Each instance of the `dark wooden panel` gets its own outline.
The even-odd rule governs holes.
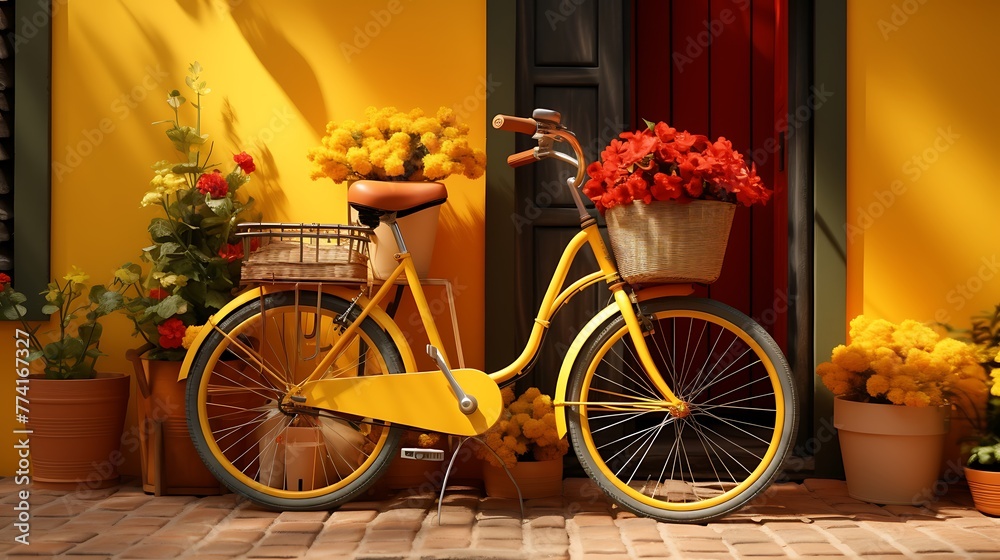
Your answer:
[[[639,128],[643,126],[643,120],[673,122],[671,112],[671,58],[664,48],[654,48],[645,38],[656,37],[662,42],[669,45],[671,34],[671,3],[660,0],[635,0],[635,38],[633,47],[634,59],[633,93],[634,105],[638,110],[631,123],[632,128]]]
[[[535,4],[535,65],[540,66],[598,66],[598,28],[599,24],[597,0],[537,0]]]
[[[535,88],[535,102],[537,106],[557,110],[562,114],[563,122],[582,139],[597,138],[598,98],[598,88],[595,84],[585,86],[539,86]],[[566,187],[565,180],[567,176],[572,176],[575,170],[568,165],[554,162],[531,166],[533,174],[533,200],[542,208],[549,206],[573,206],[572,195]],[[556,145],[558,151],[572,153],[564,142]]]

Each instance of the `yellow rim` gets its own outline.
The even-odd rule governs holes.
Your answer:
[[[692,310],[667,310],[654,314],[657,320],[681,317],[686,318],[697,318],[724,328],[735,334],[755,352],[766,369],[774,392],[776,421],[771,440],[763,459],[754,471],[743,481],[733,488],[717,496],[696,502],[672,502],[659,500],[641,493],[621,481],[608,467],[598,451],[591,435],[586,405],[581,405],[579,413],[582,428],[584,443],[597,464],[598,468],[609,481],[630,497],[646,505],[661,509],[676,511],[691,511],[709,508],[722,504],[741,494],[758,481],[774,460],[784,427],[784,393],[773,363],[757,342],[750,337],[744,330],[716,315]],[[628,333],[625,325],[599,349],[600,359],[595,359],[588,366],[579,400],[583,401],[588,392],[597,366],[612,346],[620,341]]]
[[[385,426],[379,439],[365,461],[347,477],[328,486],[308,491],[290,491],[265,485],[247,476],[232,463],[218,445],[212,432],[207,414],[207,392],[208,380],[220,358],[229,344],[219,344],[208,361],[209,367],[201,379],[201,383],[198,389],[198,412],[202,434],[211,452],[223,469],[249,488],[278,498],[297,499],[305,499],[327,495],[350,484],[368,470],[381,451],[389,434],[389,425]],[[229,332],[234,337],[239,335],[247,326],[262,315],[258,313],[250,317]],[[363,335],[363,331],[359,328],[358,333],[371,349],[377,348],[368,337]],[[387,369],[384,359],[379,352],[375,352],[383,373]],[[283,309],[295,308],[291,305],[284,305],[267,312],[271,313]]]

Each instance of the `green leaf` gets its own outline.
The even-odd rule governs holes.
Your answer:
[[[183,249],[181,245],[175,242],[165,242],[160,245],[159,250],[159,255],[162,256],[171,255],[180,253],[183,254]]]
[[[201,167],[196,163],[182,163],[174,166],[171,171],[176,174],[198,173],[202,171]]]
[[[655,131],[655,129],[656,123],[653,122],[646,119],[642,119],[650,131]]]
[[[103,332],[103,328],[100,323],[91,323],[80,325],[78,329],[78,333],[83,344],[89,343],[88,346],[92,346],[98,343]]]
[[[167,297],[158,304],[148,308],[146,314],[150,315],[154,313],[163,318],[168,318],[174,315],[183,314],[187,312],[188,304],[183,298],[175,294]]]
[[[57,341],[45,345],[42,351],[46,360],[52,362],[60,360],[63,355],[63,341]]]
[[[212,216],[202,220],[201,224],[201,228],[207,230],[226,224],[229,221],[228,218],[216,216]]]
[[[168,105],[176,109],[186,102],[186,99],[181,95],[179,91],[175,89],[171,91],[168,95],[167,101]]]
[[[46,315],[51,315],[59,312],[61,310],[58,306],[50,304],[46,304],[41,308],[42,313]]]
[[[23,303],[27,301],[27,297],[23,294],[19,292],[12,292],[10,296],[11,303],[18,304]]]
[[[29,360],[27,361],[33,361],[43,356],[44,355],[43,351],[39,350],[32,350],[29,354],[27,359]]]
[[[222,216],[227,217],[232,215],[233,211],[233,205],[231,200],[227,197],[222,197],[224,198],[206,200],[207,206],[218,216]]]
[[[103,294],[108,291],[106,287],[102,285],[93,285],[90,290],[88,296],[89,301],[93,303],[99,303]]]
[[[122,308],[124,301],[122,294],[112,291],[105,291],[101,296],[97,306],[94,311],[99,316],[103,316]]]
[[[147,229],[153,240],[160,243],[168,241],[173,239],[174,230],[171,222],[163,218],[154,218]]]
[[[27,311],[21,306],[16,305],[11,307],[3,307],[3,315],[5,319],[10,320],[16,320],[23,316],[21,312],[22,310]]]
[[[182,153],[189,153],[193,145],[194,146],[204,145],[208,138],[208,134],[198,134],[192,127],[186,126],[172,128],[166,132],[167,136],[173,143],[175,148]]]
[[[217,309],[220,309],[232,300],[232,296],[227,292],[223,292],[215,290],[210,290],[206,293],[205,302],[206,307]]]

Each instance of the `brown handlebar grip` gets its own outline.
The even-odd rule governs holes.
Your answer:
[[[517,117],[498,114],[493,119],[492,124],[494,128],[509,131],[530,135],[534,135],[537,131],[537,124],[534,119]]]
[[[535,156],[535,148],[530,149],[508,156],[507,161],[508,165],[515,168],[528,164],[533,163],[538,160]]]

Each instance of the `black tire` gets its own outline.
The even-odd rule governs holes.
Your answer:
[[[778,346],[760,325],[733,308],[712,300],[669,296],[640,303],[641,312],[652,320],[654,332],[645,338],[659,370],[677,397],[691,406],[689,416],[677,418],[655,402],[664,400],[638,366],[621,313],[609,318],[583,346],[571,373],[566,401],[577,404],[568,405],[568,426],[581,465],[614,502],[633,512],[666,522],[705,522],[722,517],[744,506],[773,482],[791,448],[796,431],[796,398],[790,369]]]
[[[218,321],[218,329],[208,335],[196,351],[187,381],[186,405],[189,431],[195,446],[208,469],[231,490],[262,506],[287,512],[332,509],[360,495],[377,479],[393,459],[398,448],[401,429],[353,418],[335,419],[308,414],[288,414],[277,406],[284,391],[278,379],[256,363],[252,355],[286,379],[301,380],[318,364],[333,337],[340,336],[334,319],[345,312],[351,303],[329,294],[323,294],[317,307],[317,292],[301,291],[296,307],[295,291],[281,291],[248,302]],[[388,374],[405,371],[401,355],[390,337],[369,317],[361,325],[358,341],[352,341],[324,376]],[[308,429],[294,432],[315,438],[307,442],[291,441],[290,427]],[[300,445],[308,445],[310,459],[288,462],[301,449]],[[296,479],[287,465],[309,465],[307,473]],[[298,487],[290,488],[287,475],[298,481]],[[351,319],[355,321],[361,310],[353,306]],[[289,349],[289,336],[299,342]]]

